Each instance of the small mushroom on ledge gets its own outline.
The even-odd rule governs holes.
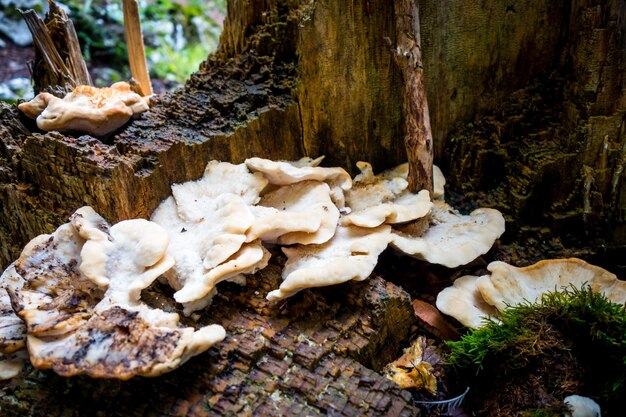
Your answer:
[[[132,91],[131,86],[126,82],[118,82],[109,87],[100,88],[84,85],[77,86],[74,90],[61,99],[48,93],[40,93],[30,101],[19,104],[18,108],[30,118],[35,119],[39,128],[46,131],[57,131],[61,132],[74,131],[85,133],[98,137],[103,137],[126,124],[133,117],[149,109],[147,99]]]
[[[451,287],[447,287],[438,294],[436,300],[436,307],[443,313],[449,316],[453,317],[466,327],[476,329],[480,328],[486,323],[486,319],[490,318],[497,321],[499,314],[498,310],[484,300],[477,287],[477,280],[482,277],[467,275],[456,279]]]
[[[592,291],[604,294],[611,302],[626,305],[626,281],[619,280],[615,275],[603,269],[576,258],[544,260],[527,267],[516,267],[497,260],[486,266],[492,275],[476,276],[464,276],[457,279],[451,287],[446,288],[438,294],[436,305],[441,312],[455,318],[464,325],[471,328],[480,328],[486,323],[485,318],[489,317],[496,321],[506,308],[526,302],[534,303],[540,301],[545,293],[570,289],[579,289],[588,285]]]

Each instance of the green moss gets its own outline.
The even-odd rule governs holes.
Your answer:
[[[548,394],[559,400],[570,394],[578,393],[594,397],[610,409],[618,404],[626,395],[626,310],[624,306],[610,302],[607,298],[588,289],[546,293],[539,304],[528,303],[505,310],[501,323],[490,322],[483,328],[469,332],[458,342],[449,342],[450,352],[446,362],[476,379],[495,390],[510,383],[515,378],[522,382],[537,377]],[[537,412],[541,412],[542,405],[536,404]]]

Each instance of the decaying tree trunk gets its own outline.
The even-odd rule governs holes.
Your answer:
[[[30,238],[58,227],[77,208],[88,203],[111,222],[134,217],[147,217],[170,192],[170,184],[200,177],[208,160],[217,159],[238,163],[251,156],[285,159],[326,154],[328,164],[353,168],[357,160],[371,161],[376,171],[407,160],[403,145],[407,83],[388,45],[399,45],[394,2],[383,0],[229,0],[227,17],[218,52],[209,58],[180,91],[157,97],[151,109],[104,143],[88,136],[76,137],[41,132],[12,106],[0,104],[0,269],[6,267]],[[536,228],[546,240],[551,231],[592,222],[595,213],[613,222],[604,239],[616,245],[626,244],[622,212],[626,206],[624,108],[624,5],[617,0],[517,1],[489,0],[475,4],[420,0],[425,82],[432,116],[435,156],[444,165],[454,188],[523,222],[517,225]],[[331,290],[306,291],[279,307],[266,304],[262,296],[277,285],[279,274],[275,267],[250,279],[247,288],[227,287],[199,321],[223,323],[228,335],[225,341],[177,371],[154,380],[141,379],[124,382],[61,379],[48,372],[29,372],[21,379],[1,385],[0,408],[5,415],[62,415],[64,408],[77,414],[132,415],[280,414],[409,415],[416,413],[406,392],[399,391],[373,371],[398,352],[413,320],[408,296],[397,287],[377,278]],[[162,289],[155,289],[154,298],[160,303]]]
[[[91,79],[81,51],[77,35],[72,22],[63,9],[57,3],[49,2],[49,11],[46,15],[45,21],[41,20],[34,10],[28,10],[22,13],[32,35],[36,53],[34,62],[29,65],[33,77],[35,92],[48,91],[61,97],[78,85],[91,85]]]

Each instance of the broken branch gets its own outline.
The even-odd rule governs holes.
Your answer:
[[[396,40],[397,46],[394,52],[394,59],[400,70],[404,81],[404,99],[405,135],[404,140],[409,166],[408,178],[409,190],[414,193],[426,188],[432,196],[433,188],[433,143],[423,72],[419,23],[419,9],[417,0],[395,0]]]

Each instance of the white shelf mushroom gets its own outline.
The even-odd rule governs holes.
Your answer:
[[[15,271],[14,264],[11,264],[7,269],[0,277],[0,380],[12,378],[19,374],[23,367],[28,355],[25,349],[25,344],[26,330],[23,322],[15,313],[12,308],[9,296],[5,288],[19,289],[22,285],[23,281]]]
[[[303,158],[297,161],[275,161],[254,157],[245,160],[245,165],[253,172],[257,172],[261,173],[269,180],[270,184],[281,186],[288,185],[310,180],[325,182],[330,186],[332,199],[339,209],[344,207],[344,192],[352,187],[352,180],[350,176],[343,168],[337,167],[322,167],[316,166],[322,161],[323,157],[312,160],[308,158]]]
[[[342,224],[347,225],[351,224],[362,227],[376,227],[384,223],[391,224],[405,223],[426,216],[433,206],[428,191],[423,190],[416,194],[407,191],[408,182],[401,177],[386,178],[374,175],[370,163],[360,162],[356,164],[362,172],[354,180],[352,188],[346,192],[346,204],[352,212],[342,218]]]
[[[304,181],[300,183],[280,187],[273,191],[264,195],[258,205],[252,206],[251,210],[255,217],[253,224],[247,232],[247,241],[258,239],[269,242],[278,242],[284,235],[283,242],[293,242],[297,236],[291,233],[304,233],[305,240],[328,241],[334,233],[333,222],[336,226],[338,214],[333,214],[334,205],[330,198],[330,190],[327,184],[317,181]],[[311,234],[317,232],[317,239],[311,239]]]
[[[498,261],[490,263],[487,268],[492,275],[476,276],[465,276],[456,280],[452,286],[445,289],[438,294],[436,304],[440,311],[456,319],[464,325],[471,328],[478,328],[484,325],[486,316],[496,320],[506,308],[526,302],[538,302],[545,293],[574,288],[580,289],[587,285],[595,292],[603,293],[611,302],[626,305],[626,281],[619,280],[615,275],[603,269],[576,258],[544,260],[530,266],[520,268]]]
[[[218,195],[212,199],[206,198],[201,205],[194,205],[192,217],[200,220],[194,221],[185,221],[177,214],[186,210],[181,205],[192,200],[187,198],[177,205],[173,197],[164,200],[151,217],[152,221],[160,225],[168,232],[170,239],[169,253],[175,260],[175,266],[165,274],[171,287],[178,291],[173,295],[176,301],[182,303],[187,314],[207,306],[215,293],[214,288],[217,283],[243,273],[253,273],[258,269],[266,266],[268,256],[259,242],[247,243],[246,231],[253,225],[254,219],[249,207],[242,198],[233,194],[228,193]]]
[[[391,244],[395,249],[419,259],[453,268],[470,262],[488,251],[505,230],[505,222],[501,213],[495,209],[483,208],[475,210],[468,215],[462,215],[442,201],[435,201],[430,216],[430,226],[422,236],[415,237],[395,230]]]
[[[592,291],[604,294],[610,301],[620,304],[626,304],[626,281],[621,281],[613,274],[603,269],[576,258],[544,260],[530,266],[520,268],[498,261],[490,263],[487,268],[492,273],[477,280],[477,287],[485,301],[502,311],[509,306],[517,305],[525,301],[537,303],[546,292],[575,288],[579,289],[586,285],[590,287]]]
[[[442,171],[437,165],[433,165],[433,192],[432,199],[441,199],[443,200],[446,181]],[[408,163],[404,163],[391,169],[382,172],[380,176],[386,179],[401,178],[406,180],[408,177]]]
[[[437,295],[436,302],[436,307],[443,313],[453,317],[466,327],[476,329],[482,327],[485,323],[487,318],[491,318],[497,321],[499,314],[497,310],[491,305],[486,302],[478,290],[476,283],[480,277],[467,275],[455,280],[453,286],[444,289]]]
[[[28,102],[22,103],[17,107],[29,117],[35,119],[39,128],[46,131],[76,131],[90,134],[97,137],[105,136],[127,123],[132,117],[148,110],[147,100],[131,90],[130,85],[125,82],[117,82],[110,87],[100,88],[85,85],[81,85],[61,99],[48,93],[41,93]]]
[[[338,284],[352,280],[360,281],[368,278],[376,265],[379,256],[389,243],[391,230],[390,226],[384,225],[375,228],[361,228],[353,226],[339,226],[335,235],[329,242],[321,245],[309,245],[283,248],[283,252],[287,255],[288,259],[282,274],[283,281],[278,290],[271,291],[267,296],[267,300],[277,300],[289,297],[304,289]]]
[[[254,205],[259,202],[261,193],[268,184],[268,180],[258,173],[251,173],[244,164],[234,165],[226,162],[210,161],[207,165],[203,177],[196,181],[191,181],[180,184],[173,184],[172,193],[177,205],[178,214],[182,220],[193,222],[201,221],[207,213],[205,206],[210,205],[212,200],[223,194],[233,194],[239,197],[248,205]]]
[[[140,301],[141,291],[173,265],[173,259],[167,255],[168,238],[164,229],[154,223],[139,219],[121,222],[111,227],[89,207],[83,207],[73,215],[70,223],[61,226],[52,234],[34,239],[25,249],[15,264],[15,270],[25,281],[21,289],[9,289],[14,308],[25,322],[28,333],[27,340],[31,362],[38,368],[51,368],[61,375],[68,376],[84,373],[94,377],[127,379],[136,375],[155,376],[175,368],[191,357],[205,350],[225,337],[224,329],[216,324],[196,330],[179,326],[177,314],[150,308]]]

